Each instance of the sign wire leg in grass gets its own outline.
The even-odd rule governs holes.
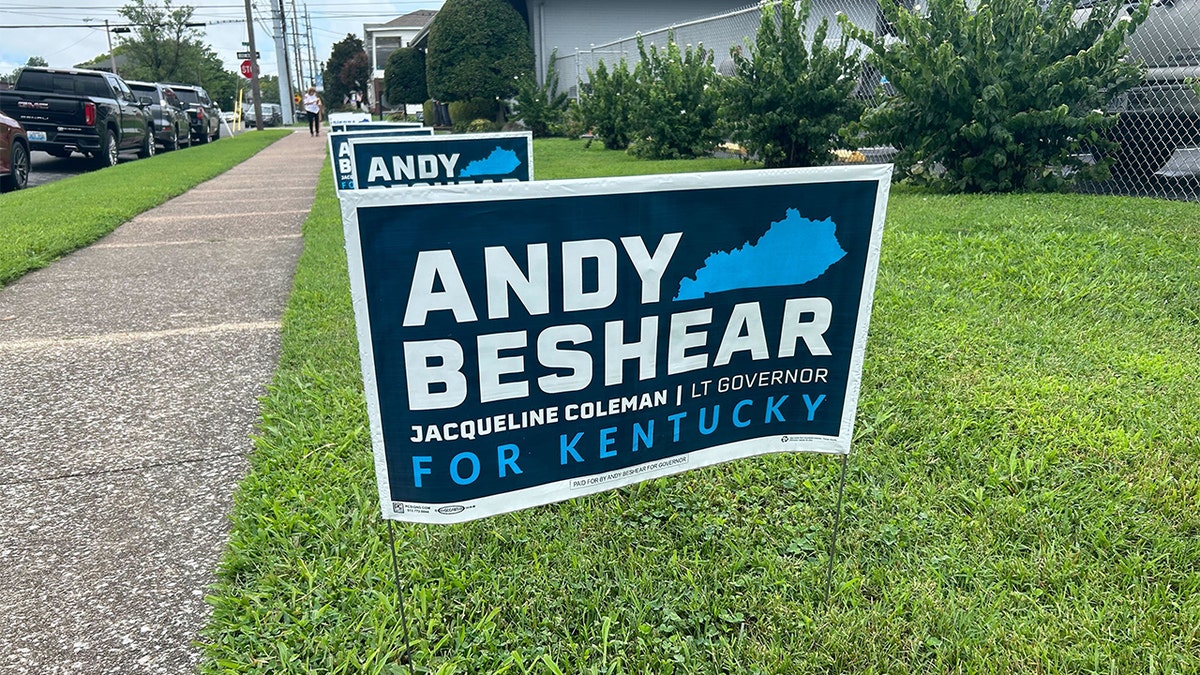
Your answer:
[[[835,510],[835,515],[828,561],[825,595],[825,603],[828,604],[831,594],[832,580],[842,509],[845,481],[847,470],[848,455],[842,454],[840,460],[841,464],[838,491]]]
[[[415,675],[415,667],[411,650],[411,644],[405,610],[404,589],[400,576],[394,533],[394,521],[388,519],[388,536],[391,552],[391,556],[399,610],[405,649],[404,656],[407,660],[410,673]]]

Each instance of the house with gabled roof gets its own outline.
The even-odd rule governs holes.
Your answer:
[[[403,15],[385,23],[363,24],[364,46],[368,56],[371,70],[372,85],[367,93],[367,99],[371,109],[375,108],[377,98],[383,90],[384,71],[389,57],[398,49],[412,46],[413,41],[430,23],[437,14],[437,10],[422,9]]]

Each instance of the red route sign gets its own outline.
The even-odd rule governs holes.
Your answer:
[[[242,62],[240,68],[242,75],[248,79],[251,78],[253,73],[251,61],[247,59]]]

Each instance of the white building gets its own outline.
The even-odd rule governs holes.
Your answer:
[[[557,49],[559,59],[559,78],[566,87],[578,76],[586,80],[586,70],[602,59],[611,63],[631,51],[631,40],[616,46],[610,43],[642,33],[648,34],[658,29],[677,25],[677,39],[682,44],[702,44],[715,52],[715,61],[719,64],[728,53],[731,46],[754,39],[761,11],[758,3],[745,0],[585,0],[508,0],[528,20],[536,61],[536,71],[540,79],[544,74],[551,54]],[[878,20],[877,0],[814,0],[809,26],[813,27],[823,18],[830,19],[831,29],[829,39],[838,39],[837,14],[845,14],[854,24],[876,31]],[[660,46],[666,41],[662,33],[648,36],[647,41],[656,41]],[[567,57],[577,52],[590,52],[594,46],[597,50],[576,60]],[[696,19],[723,15],[723,19],[696,22]],[[636,59],[636,48],[632,48],[632,61]]]
[[[367,101],[372,111],[376,109],[377,102],[384,89],[383,81],[385,68],[389,57],[398,49],[411,46],[414,38],[421,33],[437,14],[437,10],[418,10],[381,24],[363,24],[364,45],[368,55],[372,76],[372,85],[367,94]]]

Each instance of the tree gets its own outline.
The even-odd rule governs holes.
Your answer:
[[[419,104],[429,98],[426,83],[426,73],[425,52],[419,49],[401,48],[392,53],[385,67],[385,99],[392,105]]]
[[[170,0],[164,0],[161,7],[146,0],[135,0],[132,4],[124,5],[119,11],[133,26],[131,33],[119,40],[130,63],[121,70],[123,75],[132,79],[155,81],[179,81],[186,78],[208,46],[200,41],[201,32],[194,27],[193,16],[194,8],[190,6],[173,7]]]
[[[280,84],[278,76],[268,75],[261,75],[259,78],[259,90],[263,102],[274,103],[281,104]]]
[[[666,49],[660,49],[652,44],[648,51],[641,36],[637,39],[640,61],[634,68],[633,77],[636,83],[631,111],[631,122],[634,135],[630,140],[629,152],[640,157],[654,159],[668,159],[698,157],[708,155],[721,140],[719,109],[712,52],[701,45],[680,48],[672,31],[668,33]]]
[[[1149,0],[1126,15],[1124,0],[1099,0],[1086,20],[1076,22],[1074,0],[1048,0],[1039,4],[1022,0],[991,0],[972,10],[960,0],[929,0],[928,15],[899,8],[892,1],[880,4],[888,21],[895,26],[899,41],[892,44],[843,20],[844,28],[871,50],[871,58],[898,93],[867,112],[862,123],[866,143],[890,144],[900,149],[895,161],[910,180],[961,192],[1004,192],[1018,190],[1058,190],[1075,181],[1109,176],[1108,159],[1089,166],[1081,157],[1090,150],[1101,156],[1114,147],[1104,136],[1118,118],[1105,112],[1113,98],[1140,82],[1140,68],[1125,59],[1128,51],[1123,39],[1148,16]]]
[[[539,85],[532,71],[523,74],[518,77],[515,100],[516,108],[515,114],[535,136],[545,136],[551,134],[553,129],[561,123],[568,106],[568,97],[566,93],[557,91],[559,80],[556,67],[557,53],[556,48],[551,55],[543,84]]]
[[[215,52],[205,44],[197,42],[186,47],[184,61],[171,77],[157,80],[202,86],[213,100],[223,109],[232,109],[233,103],[240,89],[246,81],[241,75],[225,70],[222,61]],[[122,76],[130,79],[155,80],[143,73],[122,68]]]
[[[589,70],[589,83],[585,87],[580,99],[579,110],[585,127],[610,150],[625,150],[629,145],[632,133],[631,116],[635,97],[636,83],[623,56],[610,73],[604,61],[599,62],[595,71]]]
[[[433,21],[429,31],[427,62],[427,82],[430,96],[447,101],[460,101],[474,98],[493,99],[507,99],[516,92],[517,78],[533,69],[534,58],[526,23],[507,0],[447,0]]]
[[[324,88],[323,99],[328,110],[335,110],[341,108],[345,97],[352,91],[364,92],[368,90],[370,78],[369,61],[362,40],[352,34],[347,34],[346,38],[333,45],[332,49],[323,74]]]
[[[0,75],[0,81],[12,83],[16,81],[17,76],[23,67],[29,66],[40,67],[45,67],[49,65],[45,59],[39,56],[30,56],[24,66],[14,69],[9,75]]]
[[[758,32],[748,58],[737,48],[730,50],[734,68],[733,76],[722,81],[722,116],[730,126],[732,139],[742,145],[768,168],[822,165],[830,163],[838,132],[860,116],[864,105],[852,96],[860,68],[857,52],[850,52],[847,35],[834,48],[826,43],[829,22],[822,19],[808,43],[807,24],[811,9],[810,1],[783,0],[776,15],[776,6],[764,5]]]

